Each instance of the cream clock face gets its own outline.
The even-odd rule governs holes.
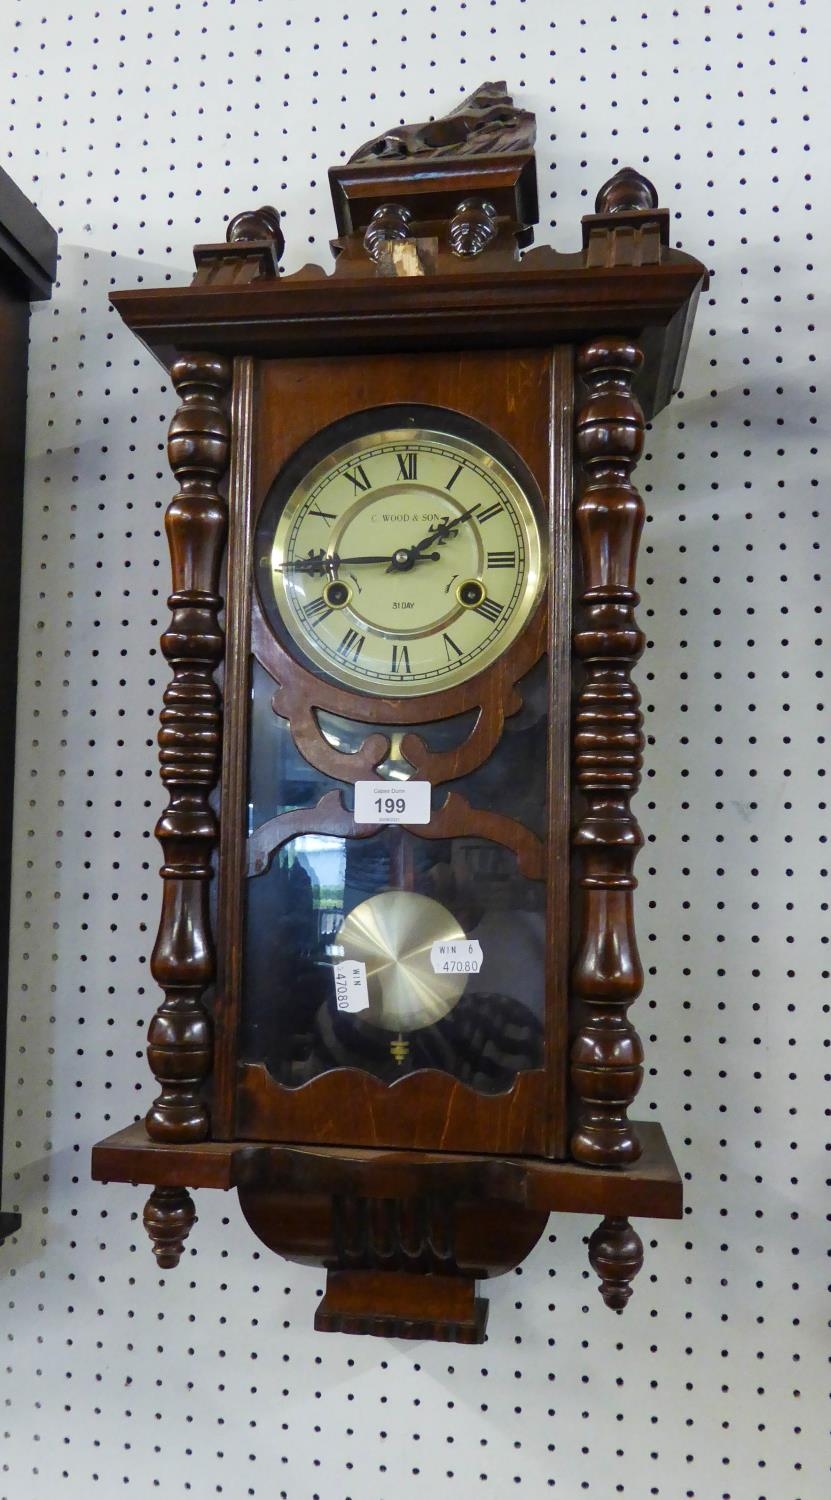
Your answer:
[[[516,454],[481,425],[437,408],[395,408],[379,408],[336,424],[309,446],[324,453],[305,470],[301,454],[287,467],[266,500],[257,533],[257,568],[266,616],[276,616],[310,663],[347,688],[389,698],[438,692],[469,679],[493,663],[520,634],[536,607],[544,582],[544,555],[537,515],[528,493],[536,489]]]

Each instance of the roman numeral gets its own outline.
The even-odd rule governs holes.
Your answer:
[[[505,568],[516,569],[516,551],[505,551],[489,551],[487,555],[487,568]]]
[[[394,675],[400,672],[411,673],[408,645],[404,645],[399,649],[397,643],[393,643],[392,648],[392,653],[391,670]]]
[[[337,647],[337,653],[345,658],[350,659],[356,664],[366,637],[351,627]]]
[[[353,486],[356,493],[366,491],[371,487],[369,479],[362,465],[358,464],[352,472],[348,470],[344,470],[344,478],[348,480]]]
[[[462,471],[463,465],[459,464],[450,479],[445,486],[446,491],[450,491],[458,478]]]
[[[461,657],[462,651],[455,642],[447,633],[443,633],[442,638],[445,649],[447,662],[450,662],[457,658]]]
[[[417,479],[417,453],[414,451],[409,451],[403,454],[397,453],[398,471],[398,478],[413,481]]]
[[[491,519],[501,512],[502,508],[501,503],[496,503],[484,511],[477,512],[476,521],[481,524]]]
[[[327,521],[334,521],[336,518],[336,514],[324,512],[316,507],[312,507],[307,512],[308,516],[318,518]]]
[[[308,621],[317,626],[333,612],[332,608],[328,606],[324,597],[319,597],[302,605],[302,611],[304,618]]]
[[[502,613],[504,606],[489,598],[485,598],[479,605],[475,606],[475,612],[482,616],[490,622],[495,622]]]

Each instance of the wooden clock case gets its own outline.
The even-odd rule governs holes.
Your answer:
[[[602,188],[575,255],[542,248],[524,254],[537,215],[532,117],[514,108],[502,85],[486,85],[449,118],[382,136],[330,174],[339,234],[332,276],[313,265],[280,277],[281,231],[274,209],[236,216],[224,244],[196,247],[192,286],[116,293],[117,312],[169,370],[182,403],[171,424],[168,456],[180,488],[168,512],[173,617],[161,645],[174,671],[161,717],[161,767],[171,800],[156,830],[164,851],[162,920],[151,966],[165,996],[150,1026],[148,1058],[161,1090],[146,1119],[94,1147],[94,1177],[154,1185],[144,1217],[160,1267],[175,1266],[195,1217],[189,1187],[237,1188],[245,1217],[262,1242],[287,1257],[327,1268],[327,1289],[314,1319],[317,1329],[480,1342],[487,1312],[475,1281],[519,1265],[542,1234],[551,1210],[601,1215],[588,1249],[607,1305],[623,1308],[643,1253],[631,1216],[680,1217],[681,1182],[660,1127],[627,1118],[642,1077],[642,1048],[626,1012],[643,984],[633,925],[634,862],[642,837],[629,805],[640,776],[642,737],[638,695],[630,673],[645,644],[634,618],[636,557],[644,507],[631,478],[648,420],[676,389],[705,267],[668,244],[668,216],[646,179],[626,168]],[[251,656],[275,679],[274,703],[303,757],[342,785],[371,775],[390,747],[382,722],[405,724],[404,752],[418,774],[449,791],[427,829],[430,838],[480,833],[513,850],[521,870],[545,881],[549,942],[544,1067],[519,1074],[510,1091],[485,1097],[443,1072],[412,1072],[390,1086],[357,1069],[337,1069],[290,1090],[239,1056],[237,1041],[245,988],[240,956],[245,873],[297,831],[362,837],[338,789],[245,840],[247,698]],[[423,402],[467,413],[509,441],[536,478],[549,512],[549,590],[526,630],[493,667],[442,695],[371,702],[305,669],[266,627],[251,579],[254,518],[275,474],[302,442],[349,412],[394,402]],[[497,809],[473,810],[452,782],[484,763],[520,702],[516,684],[544,652],[549,671],[548,825],[543,839]],[[317,709],[379,723],[355,755],[344,756],[319,733]],[[477,709],[473,730],[452,752],[431,750],[417,732],[430,718]],[[208,888],[219,873],[215,924]]]

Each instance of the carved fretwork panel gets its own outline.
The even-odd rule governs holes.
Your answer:
[[[256,598],[252,610],[252,643],[255,656],[275,681],[273,711],[288,721],[296,747],[305,760],[333,779],[349,782],[373,776],[376,767],[390,752],[390,738],[383,728],[390,723],[417,725],[474,710],[477,716],[466,739],[451,751],[432,751],[413,727],[402,736],[401,751],[416,775],[430,780],[433,786],[466,775],[480,767],[492,753],[503,733],[505,718],[521,709],[522,698],[516,684],[540,658],[544,648],[547,620],[544,600],[526,630],[488,673],[447,693],[426,695],[417,700],[371,700],[320,679],[291,658],[285,647],[268,629]],[[367,736],[359,750],[345,754],[328,743],[319,726],[320,709],[354,720],[377,719],[380,728]]]

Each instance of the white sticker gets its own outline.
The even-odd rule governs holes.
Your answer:
[[[346,960],[333,965],[336,1004],[339,1011],[353,1014],[361,1012],[369,1008],[369,1002],[365,963],[361,961]]]
[[[433,971],[438,974],[478,974],[484,958],[479,940],[460,939],[450,941],[436,942],[432,945],[430,954]]]
[[[426,781],[410,781],[394,782],[387,780],[373,781],[359,781],[355,783],[354,819],[356,824],[429,824],[431,813],[431,784]]]

